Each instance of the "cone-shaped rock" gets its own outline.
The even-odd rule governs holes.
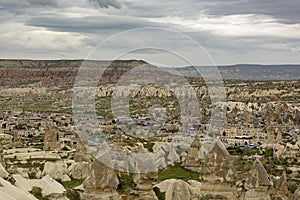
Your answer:
[[[200,173],[202,180],[212,182],[222,182],[235,183],[236,179],[236,170],[233,163],[233,160],[227,150],[223,143],[219,140],[216,140],[213,147],[210,151],[205,159],[202,164],[202,167]]]
[[[278,182],[277,187],[277,189],[281,192],[288,193],[287,179],[286,175],[286,171],[283,171],[283,173],[281,177]]]
[[[201,144],[198,135],[195,135],[194,139],[187,153],[187,156],[182,165],[185,167],[200,167],[200,154]]]
[[[262,164],[258,159],[256,159],[250,171],[246,180],[245,184],[247,188],[257,188],[267,186],[267,187],[272,186],[272,182],[270,177],[266,170]]]

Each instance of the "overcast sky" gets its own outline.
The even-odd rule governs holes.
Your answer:
[[[86,58],[99,43],[119,32],[135,28],[152,27],[167,28],[181,32],[189,36],[203,46],[217,65],[243,63],[300,63],[300,0],[294,0],[186,0],[182,1],[170,0],[89,0],[0,0],[0,21],[1,25],[0,34],[0,58],[66,59]],[[147,33],[142,37],[130,37],[126,39],[118,40],[118,45],[108,47],[105,54],[101,49],[101,59],[112,59],[110,52],[115,56],[120,46],[125,49],[137,46],[142,47],[146,41],[151,44],[151,39],[157,41],[162,45],[168,45],[168,49],[172,48],[171,44],[180,46],[190,53],[196,52],[189,46],[190,42],[183,42],[174,36],[167,36],[155,31],[151,34]],[[178,62],[166,54],[158,51],[143,50],[123,57],[150,60],[158,63],[167,60],[172,60],[171,64]],[[209,65],[208,59],[203,59],[202,65]],[[144,33],[140,30],[139,35]]]

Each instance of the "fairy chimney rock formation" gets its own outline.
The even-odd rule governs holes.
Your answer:
[[[290,194],[288,189],[287,180],[286,171],[284,170],[282,175],[280,179],[277,182],[276,187],[272,187],[271,194],[272,199],[290,199]]]
[[[249,173],[245,183],[248,188],[255,188],[264,187],[268,187],[272,186],[272,182],[270,177],[266,170],[262,164],[259,159],[256,159]]]
[[[118,194],[116,190],[118,186],[119,182],[118,178],[114,170],[95,159],[92,164],[91,169],[91,175],[84,181],[83,186],[85,190],[85,191],[82,195],[82,199],[98,200],[107,199],[117,200],[118,198]]]
[[[200,140],[198,135],[195,135],[194,139],[187,153],[186,159],[183,161],[182,166],[188,169],[190,169],[194,171],[198,171],[200,168],[201,161],[200,160],[201,154],[200,156],[201,145]]]
[[[49,150],[58,150],[60,149],[59,132],[58,128],[55,126],[48,125],[45,130],[44,141],[44,150],[48,151]]]
[[[273,184],[273,183],[269,175],[264,167],[261,162],[257,159],[256,159],[250,171],[249,172],[245,182],[246,193],[245,194],[245,199],[254,199],[252,200],[264,199],[268,200],[269,199],[271,200],[270,193],[270,188]]]
[[[203,161],[200,173],[200,178],[204,181],[211,182],[211,183],[215,182],[220,183],[230,183],[234,184],[236,180],[236,170],[234,166],[233,160],[223,143],[219,140],[216,140],[216,141],[213,147],[208,154],[204,161]]]

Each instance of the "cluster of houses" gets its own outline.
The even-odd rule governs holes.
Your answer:
[[[67,145],[67,144],[71,147],[76,144],[76,137],[72,130],[72,116],[58,113],[49,114],[43,113],[29,112],[25,112],[18,110],[12,111],[0,111],[0,140],[4,148],[23,147],[28,147],[30,146],[44,148],[44,143],[47,144],[47,141],[51,142],[51,137],[55,138],[59,144],[56,148],[48,148],[48,150],[58,149],[59,148]]]

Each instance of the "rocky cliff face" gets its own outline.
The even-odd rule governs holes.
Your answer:
[[[0,77],[2,77],[0,81],[0,86],[10,86],[10,87],[22,85],[26,85],[34,83],[40,86],[67,86],[73,84],[78,71],[79,67],[92,65],[98,67],[107,67],[102,77],[104,77],[103,82],[115,82],[126,72],[133,67],[145,64],[145,62],[141,61],[132,60],[128,61],[116,61],[112,62],[98,61],[68,60],[0,60]]]
[[[66,61],[65,60],[61,61],[39,60],[0,60],[0,76],[2,77],[0,81],[0,86],[8,86],[10,87],[22,85],[26,85],[34,83],[39,84],[39,86],[51,86],[68,85],[72,83],[76,74],[76,72],[82,61],[78,61],[74,60]]]

